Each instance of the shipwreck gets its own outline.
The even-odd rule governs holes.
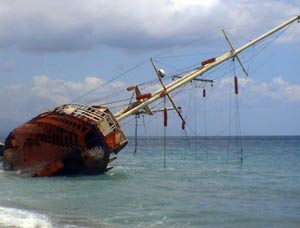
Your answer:
[[[125,147],[128,141],[120,126],[119,122],[130,116],[144,113],[152,115],[154,112],[149,105],[159,99],[169,99],[182,121],[182,128],[185,128],[185,121],[180,112],[180,108],[176,106],[170,95],[171,92],[196,79],[210,82],[212,81],[201,78],[204,74],[229,59],[236,58],[243,68],[243,66],[238,57],[238,54],[274,33],[282,29],[295,21],[300,20],[300,16],[296,16],[239,48],[234,49],[225,33],[225,37],[228,42],[231,50],[221,56],[203,61],[197,68],[179,77],[176,77],[172,83],[165,85],[162,80],[164,74],[164,70],[158,70],[152,60],[153,66],[161,85],[161,89],[152,93],[143,94],[137,85],[127,88],[128,91],[134,91],[136,100],[126,108],[114,114],[106,106],[89,106],[78,104],[67,104],[54,108],[53,110],[42,113],[10,132],[6,139],[3,151],[3,169],[6,171],[18,171],[33,176],[49,176],[61,174],[98,174],[106,172],[111,168],[107,165],[117,158],[114,156]],[[165,122],[167,118],[167,108],[165,107],[163,111],[165,114]]]

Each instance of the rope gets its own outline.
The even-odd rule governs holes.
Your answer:
[[[83,94],[78,97],[72,101],[70,102],[72,103],[76,102],[86,96],[92,93],[102,87],[118,79],[128,73],[144,64],[149,60],[147,59],[146,59],[141,62],[137,64],[125,71],[114,77],[110,80],[109,80],[106,82],[98,86]]]
[[[236,100],[235,106],[236,110],[235,111],[235,121],[236,131],[238,139],[238,141],[240,148],[240,157],[241,165],[243,162],[243,154],[242,137],[241,127],[240,118],[239,106],[238,89],[238,83],[237,79],[235,66],[233,62],[233,69],[234,81],[235,97],[235,102]],[[235,60],[233,57],[233,61]]]
[[[237,113],[236,118],[236,126],[237,130],[238,138],[240,149],[240,159],[242,165],[243,162],[243,150],[242,135],[240,119],[239,104],[238,95],[236,95],[236,115]]]
[[[166,170],[166,131],[167,127],[168,126],[164,125],[164,167]],[[164,97],[164,108],[166,108],[166,97]]]
[[[138,115],[135,115],[135,142],[134,147],[135,145],[134,150],[134,157],[136,155],[137,149],[137,142],[138,128]]]

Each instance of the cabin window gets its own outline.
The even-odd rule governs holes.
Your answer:
[[[105,120],[100,121],[99,126],[101,131],[104,136],[106,136],[112,132],[113,130],[110,125],[108,121],[106,120],[108,119],[103,119]]]
[[[110,126],[110,127],[114,129],[115,128],[115,124],[113,120],[111,119],[113,118],[108,117],[107,120]]]

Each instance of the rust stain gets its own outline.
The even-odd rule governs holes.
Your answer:
[[[6,139],[3,157],[3,168],[6,170],[19,170],[32,176],[50,176],[60,173],[67,174],[86,173],[95,174],[102,173],[107,171],[107,164],[111,161],[110,154],[117,153],[127,144],[127,140],[118,123],[112,114],[106,107],[96,106],[88,106],[71,104],[61,106],[51,111],[41,114],[12,131]]]

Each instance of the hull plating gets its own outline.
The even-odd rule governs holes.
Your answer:
[[[108,163],[114,159],[110,157],[112,153],[116,153],[120,150],[127,144],[127,140],[116,121],[108,109],[101,107],[93,107],[78,105],[65,105],[57,108],[53,111],[41,114],[28,122],[12,131],[6,139],[3,158],[3,166],[4,170],[19,170],[32,176],[49,176],[57,174],[76,174],[80,173],[97,174],[106,172]]]

